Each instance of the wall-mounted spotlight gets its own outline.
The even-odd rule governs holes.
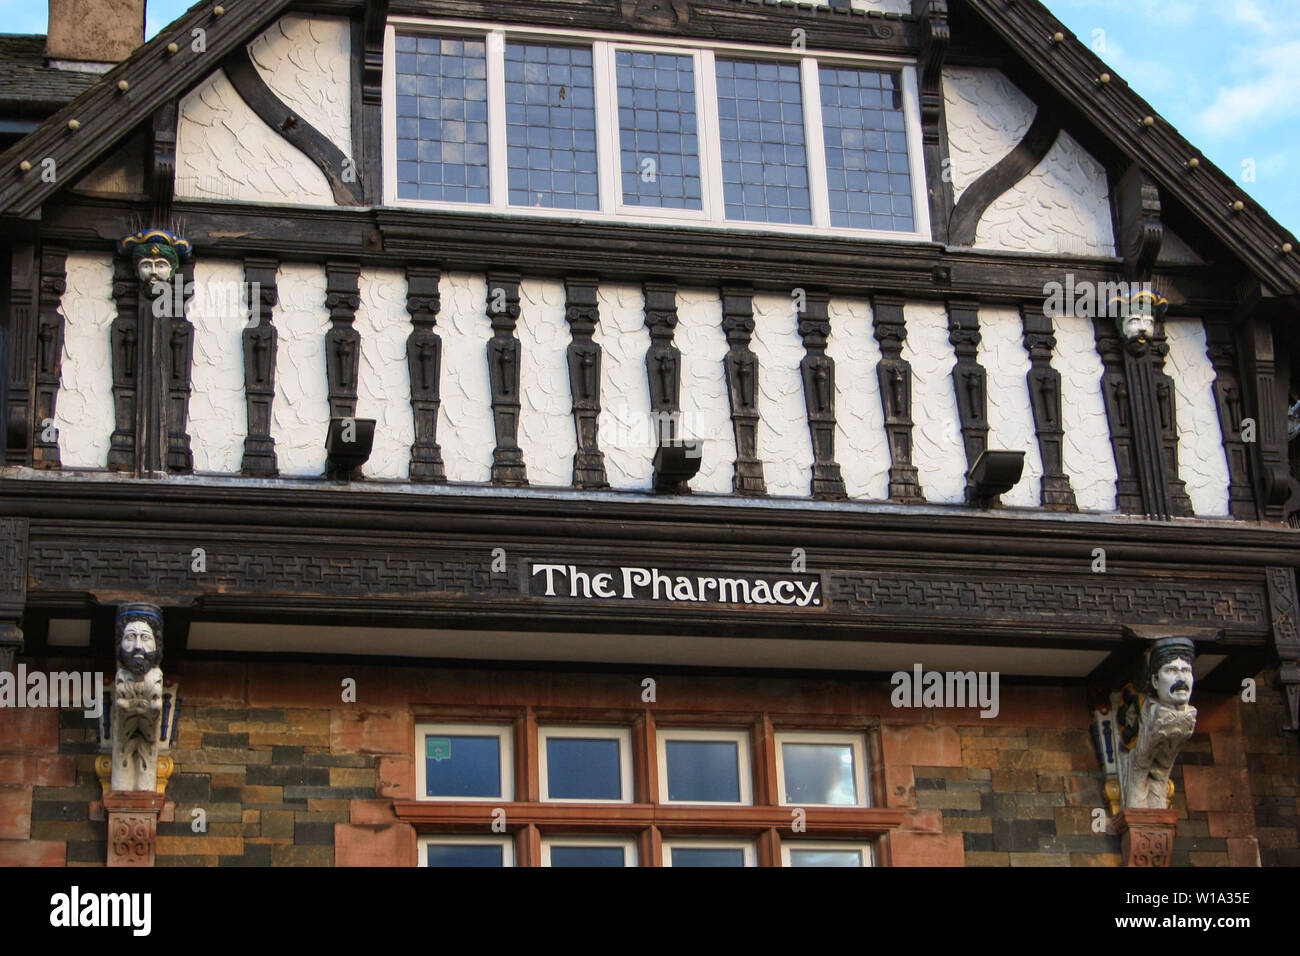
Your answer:
[[[327,453],[326,478],[350,481],[361,477],[359,469],[368,459],[372,451],[376,420],[348,417],[344,418],[331,418],[327,435],[326,446]]]
[[[984,508],[992,507],[998,496],[1010,490],[1019,482],[1023,471],[1025,452],[1017,451],[985,449],[968,472],[969,486],[968,495],[971,503]]]
[[[690,494],[688,480],[697,474],[702,462],[703,442],[699,440],[675,440],[661,440],[653,460],[653,489],[656,494]]]

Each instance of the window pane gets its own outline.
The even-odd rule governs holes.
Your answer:
[[[622,789],[620,759],[620,742],[615,739],[552,737],[547,739],[547,772],[548,796],[553,799],[599,799],[618,800],[622,798]]]
[[[791,849],[789,854],[791,867],[862,867],[861,853],[856,850],[803,850]]]
[[[439,736],[430,734],[425,737],[426,795],[442,797],[501,797],[500,739],[496,736]]]
[[[427,866],[432,867],[504,867],[504,848],[499,844],[457,844],[430,844],[427,848]]]
[[[795,65],[717,59],[716,64],[725,210],[727,219],[800,224],[812,224],[799,66]]]
[[[672,867],[744,867],[744,852],[738,848],[688,848],[672,847],[671,852]]]
[[[807,804],[857,805],[857,797],[852,748],[849,744],[822,744],[784,743],[782,752],[784,772],[786,802],[791,805]]]
[[[623,204],[665,208],[702,209],[699,147],[695,105],[695,82],[692,57],[667,54],[635,53],[623,49],[616,52]]]
[[[900,79],[896,74],[821,66],[819,70],[832,226],[910,231],[915,229]]]
[[[412,157],[397,163],[398,198],[477,203],[489,203],[488,124],[486,66],[486,45],[483,40],[401,36],[397,38],[397,131],[399,156]]]
[[[593,210],[599,207],[592,56],[590,48],[511,43],[505,47],[505,81],[509,178],[508,195],[510,205]]]
[[[555,867],[624,867],[624,848],[614,846],[551,846],[550,851],[550,866]]]
[[[740,787],[738,757],[738,747],[735,742],[717,741],[669,741],[665,742],[669,800],[694,801],[723,801],[736,802],[740,800]]]

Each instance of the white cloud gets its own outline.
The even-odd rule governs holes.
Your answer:
[[[1242,135],[1246,130],[1262,124],[1270,125],[1300,112],[1300,98],[1296,95],[1300,87],[1300,39],[1259,51],[1256,62],[1259,72],[1253,77],[1236,85],[1219,89],[1213,101],[1198,117],[1198,125],[1210,136]]]

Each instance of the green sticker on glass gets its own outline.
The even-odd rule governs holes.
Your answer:
[[[426,757],[435,761],[435,762],[451,758],[451,739],[447,737],[426,737]]]

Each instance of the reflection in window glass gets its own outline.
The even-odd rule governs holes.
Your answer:
[[[550,867],[624,867],[624,848],[617,846],[564,846],[552,845],[550,849]]]
[[[624,205],[702,210],[699,150],[695,104],[695,81],[692,57],[658,53],[637,53],[621,50],[616,55],[621,157],[621,179]]]
[[[859,850],[789,849],[789,866],[794,867],[862,867],[862,858]]]
[[[707,802],[737,802],[741,799],[737,743],[728,741],[667,740],[665,746],[668,781],[668,799],[674,801]]]
[[[723,848],[719,847],[695,848],[671,847],[671,863],[674,868],[683,867],[744,867],[744,851],[739,848]]]
[[[728,219],[779,223],[812,224],[799,65],[717,59],[716,64],[725,212]]]
[[[915,229],[900,78],[897,74],[822,66],[819,71],[832,226],[907,231]]]
[[[488,797],[501,796],[500,738],[496,736],[441,736],[430,734],[425,736],[425,773],[426,795],[436,797]]]
[[[622,800],[620,743],[617,739],[601,738],[548,737],[546,741],[547,753],[547,796],[552,799],[593,799]]]
[[[499,844],[480,844],[454,843],[452,844],[429,844],[427,848],[427,866],[432,867],[504,867],[504,847]]]
[[[399,198],[456,202],[489,203],[488,124],[485,40],[405,36],[396,36],[397,189]]]
[[[510,43],[505,46],[505,82],[508,164],[508,196],[510,205],[593,210],[599,207],[592,54],[589,48]]]
[[[854,805],[858,803],[853,757],[853,747],[848,744],[783,743],[782,750],[786,803],[793,805],[806,804]]]

